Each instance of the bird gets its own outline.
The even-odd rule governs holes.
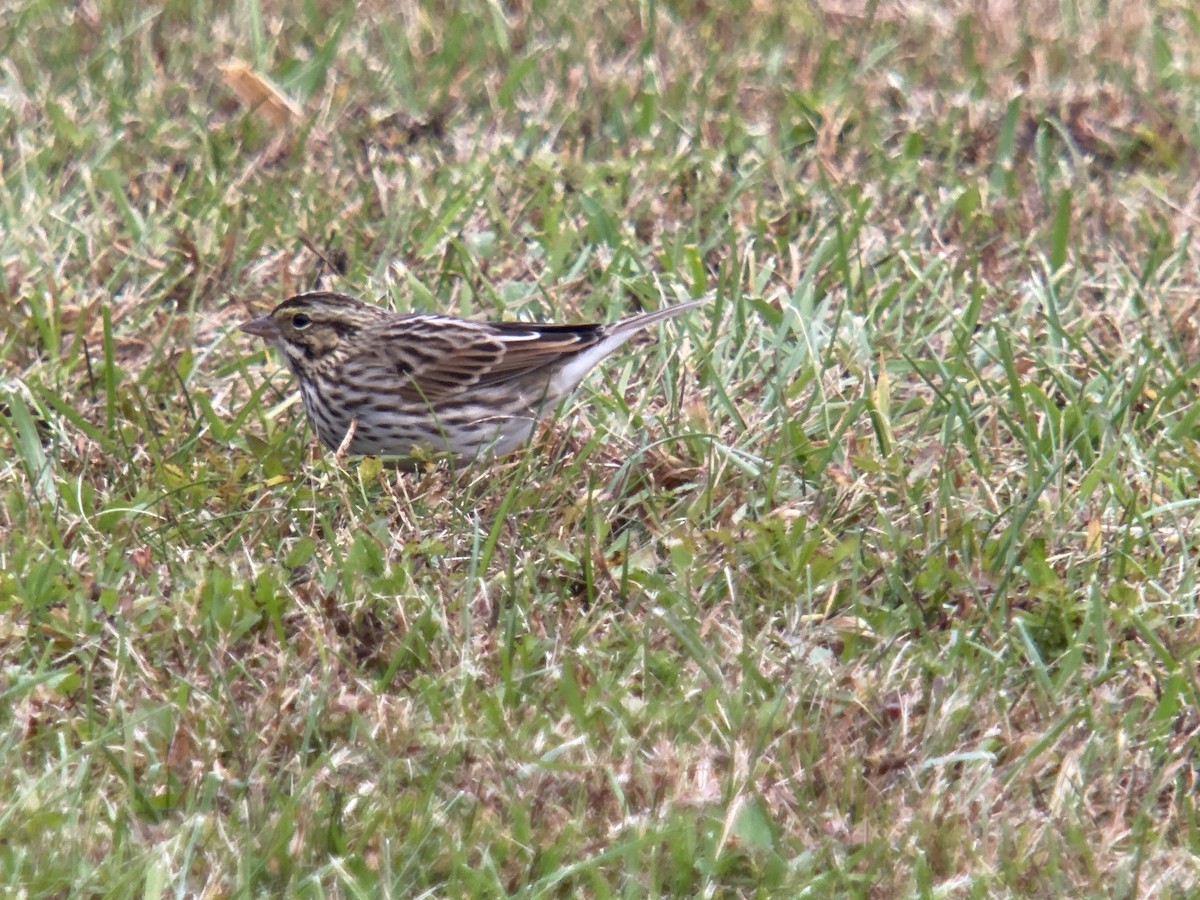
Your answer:
[[[410,458],[421,453],[450,455],[459,459],[507,455],[528,441],[538,421],[558,406],[594,367],[640,331],[710,302],[713,294],[641,314],[610,324],[560,324],[478,321],[437,314],[399,314],[346,295],[329,291],[312,291],[291,296],[268,313],[241,324],[242,331],[273,343],[298,381],[305,412],[321,443],[342,458],[345,454]]]

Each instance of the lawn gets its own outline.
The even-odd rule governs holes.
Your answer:
[[[1200,565],[1200,236],[1200,16],[1189,2],[676,2],[259,3],[0,0],[0,882],[25,897],[1194,896],[1200,889],[1198,569]],[[522,450],[491,464],[339,458],[319,448],[281,358],[236,326],[317,285],[407,311],[546,321],[609,321],[715,290],[715,299],[606,361]]]

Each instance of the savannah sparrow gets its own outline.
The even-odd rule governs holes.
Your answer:
[[[469,321],[442,315],[400,315],[331,291],[296,294],[265,315],[242,324],[241,330],[273,342],[298,380],[307,417],[324,445],[341,453],[408,457],[417,448],[471,458],[483,452],[505,454],[527,441],[537,421],[570,393],[594,366],[643,329],[709,301],[712,295],[635,316],[611,325],[593,324],[566,325]]]

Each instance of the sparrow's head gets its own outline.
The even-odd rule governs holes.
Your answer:
[[[298,372],[325,359],[336,356],[349,347],[360,331],[387,318],[387,311],[347,296],[330,292],[311,292],[293,296],[276,307],[271,313],[254,319],[241,325],[241,330],[271,342],[284,354],[289,366]]]

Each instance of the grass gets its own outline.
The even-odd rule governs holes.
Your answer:
[[[0,880],[27,896],[1191,896],[1200,886],[1196,786],[1200,428],[1195,189],[1200,21],[1188,3],[1081,2],[1029,9],[973,4],[427,4],[50,4],[19,0],[4,7],[0,60]],[[234,326],[316,281],[397,307],[481,316],[603,320],[715,288],[717,300],[596,372],[529,448],[493,465],[399,471],[369,459],[339,465],[316,447],[281,364]],[[219,68],[236,58],[277,82],[303,113],[280,128],[238,101]]]

